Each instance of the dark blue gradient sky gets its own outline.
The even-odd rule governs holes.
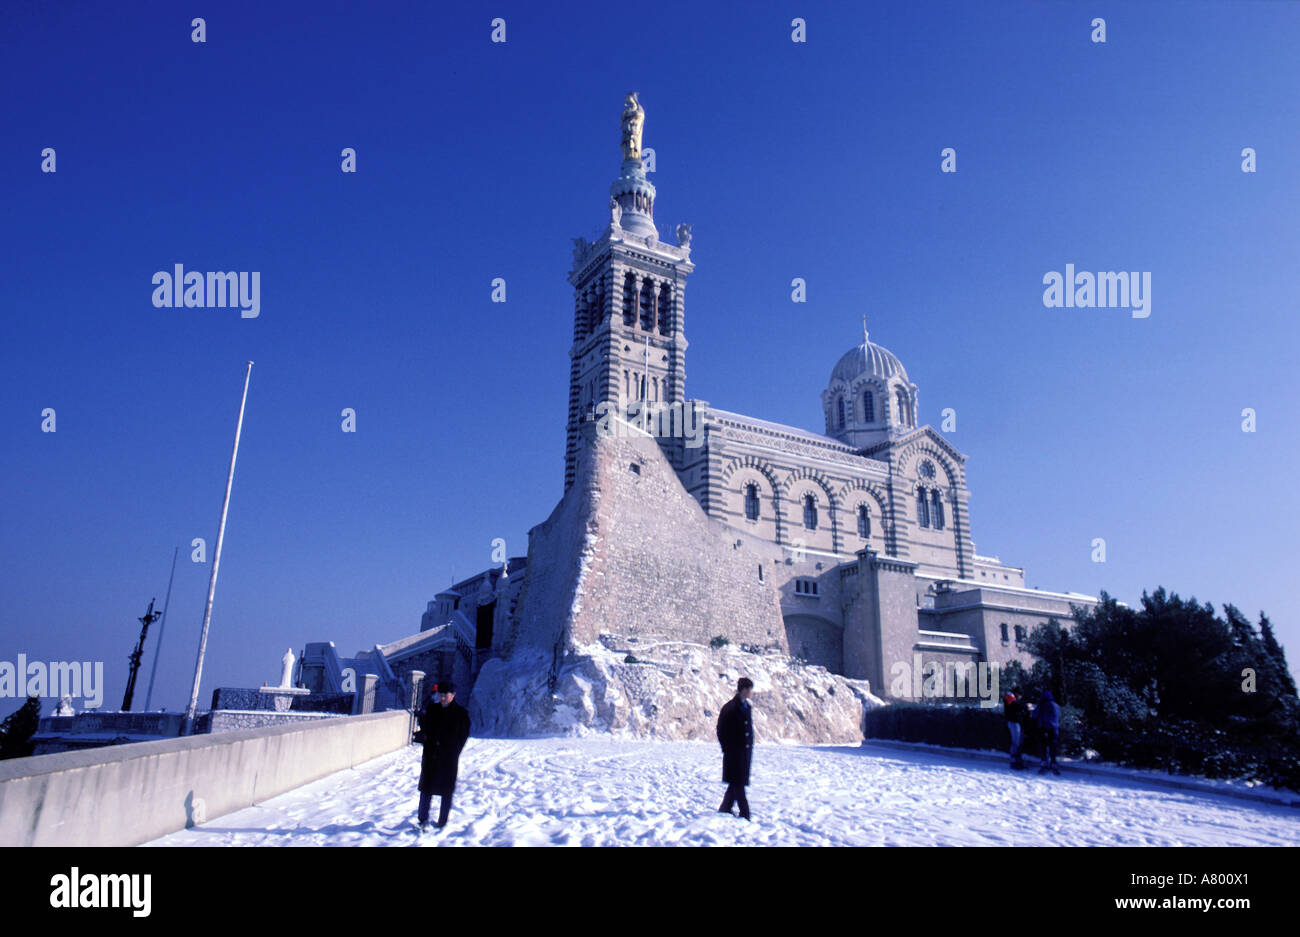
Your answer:
[[[187,701],[209,568],[183,561],[194,536],[213,544],[245,360],[255,363],[200,703],[217,687],[275,681],[285,647],[333,639],[344,653],[416,631],[425,602],[452,580],[488,565],[493,537],[518,556],[561,493],[571,315],[570,238],[597,235],[618,163],[622,95],[636,88],[647,113],[645,143],[656,150],[659,231],[693,221],[695,272],[687,289],[688,395],[763,418],[821,429],[819,393],[867,315],[872,338],[897,353],[920,388],[920,420],[938,425],[945,407],[958,411],[952,442],[967,454],[976,549],[1027,569],[1029,585],[1137,598],[1155,585],[1272,616],[1294,659],[1300,652],[1300,603],[1294,581],[1297,435],[1296,306],[1300,283],[1300,5],[1292,3],[797,3],[532,4],[19,4],[0,17],[0,264],[6,305],[0,343],[0,659],[105,660],[107,707],[119,704],[140,614],[165,588],[173,547],[183,544],[154,707]],[[179,263],[192,270],[261,271],[262,315],[245,321],[233,310],[153,308],[151,275]],[[1065,267],[1152,272],[1152,313],[1043,307],[1041,277]],[[359,173],[340,173],[342,147],[357,148]],[[207,43],[190,42],[191,16],[207,17]],[[957,149],[958,173],[939,173],[941,148]],[[1089,42],[1092,17],[1107,18],[1107,44]],[[789,41],[794,15],[808,20],[808,44]],[[507,19],[507,43],[488,41],[493,16]],[[809,302],[790,302],[791,278],[806,278]],[[45,146],[57,149],[57,174],[38,171]],[[490,303],[492,278],[506,278],[508,302]],[[356,408],[358,433],[340,432],[342,408]],[[1245,146],[1257,149],[1258,173],[1239,171]],[[57,410],[57,433],[39,432],[44,407]],[[1092,538],[1107,539],[1108,562],[1091,562]],[[1258,432],[1240,431],[1244,407],[1258,411]]]

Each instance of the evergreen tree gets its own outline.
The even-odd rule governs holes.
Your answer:
[[[40,716],[40,703],[38,697],[29,697],[21,708],[4,719],[0,726],[0,759],[18,757],[25,757],[32,754],[34,747],[30,740],[37,730]]]
[[[1262,611],[1260,617],[1260,623],[1261,643],[1267,654],[1275,663],[1280,671],[1279,678],[1281,687],[1292,697],[1297,697],[1297,688],[1286,661],[1283,648],[1276,640],[1270,621]]]
[[[1028,680],[1037,695],[1044,689],[1050,689],[1058,702],[1065,706],[1069,696],[1064,680],[1066,661],[1073,661],[1077,657],[1072,633],[1061,626],[1057,619],[1051,618],[1047,623],[1037,626],[1026,639],[1025,648],[1029,653],[1038,658]]]
[[[1249,620],[1233,604],[1224,604],[1224,614],[1233,635],[1234,648],[1227,664],[1226,680],[1237,684],[1239,705],[1233,712],[1251,718],[1266,718],[1278,707],[1277,694],[1279,684],[1275,674],[1276,666]],[[1247,691],[1248,677],[1254,674],[1254,691]]]

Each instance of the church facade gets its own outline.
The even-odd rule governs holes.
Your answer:
[[[975,551],[963,454],[934,428],[919,424],[919,391],[900,359],[867,335],[831,364],[816,432],[716,408],[686,394],[686,285],[692,271],[690,226],[677,225],[675,243],[662,242],[653,217],[657,195],[640,158],[644,111],[632,93],[623,109],[622,167],[611,188],[607,225],[599,241],[575,240],[570,280],[574,294],[563,499],[549,520],[530,531],[530,553],[463,582],[432,600],[421,622],[422,644],[437,643],[445,652],[438,669],[469,683],[486,661],[510,656],[523,643],[560,653],[614,635],[649,634],[678,641],[744,641],[870,684],[879,697],[920,697],[915,675],[1026,658],[1022,644],[1032,627],[1054,616],[1068,624],[1072,606],[1092,606],[1095,597],[1025,588],[1024,570]]]

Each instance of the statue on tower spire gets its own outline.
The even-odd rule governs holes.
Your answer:
[[[640,159],[641,153],[642,134],[645,116],[644,110],[637,100],[637,91],[627,93],[625,101],[625,107],[622,116],[622,148],[624,160]]]

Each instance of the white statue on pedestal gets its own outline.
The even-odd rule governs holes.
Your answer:
[[[291,647],[282,658],[282,674],[280,684],[280,688],[292,688],[292,675],[295,659]]]

